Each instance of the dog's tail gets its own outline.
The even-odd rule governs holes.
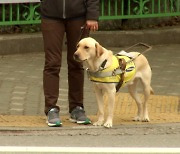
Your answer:
[[[150,88],[150,94],[152,94],[153,96],[154,92],[152,88],[151,86]]]

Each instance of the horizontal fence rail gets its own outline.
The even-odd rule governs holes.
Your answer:
[[[125,19],[142,18],[163,17],[176,16],[180,16],[180,0],[101,0],[100,3],[100,20],[104,20]],[[40,4],[39,0],[0,0],[0,25],[12,25],[33,24],[39,24],[40,22]]]
[[[0,4],[6,4],[19,3],[27,3],[40,2],[40,0],[0,0]]]

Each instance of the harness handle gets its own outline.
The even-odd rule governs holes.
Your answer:
[[[137,58],[139,56],[146,53],[147,52],[152,49],[152,46],[149,45],[145,43],[140,42],[138,43],[133,45],[125,49],[125,51],[126,51],[136,46],[140,46],[139,45],[146,47],[147,49],[143,51],[143,52],[139,54],[135,57],[126,62],[127,63],[131,62]]]
[[[143,54],[152,49],[152,46],[150,46],[144,43],[140,42],[138,43],[133,45],[128,48],[125,49],[125,51],[126,51],[136,46],[141,45],[146,47],[147,49],[143,51],[143,52],[139,54],[135,57],[126,62],[123,58],[119,60],[119,65],[120,63],[121,69],[122,71],[125,72],[126,67],[127,63],[129,63],[136,59],[137,57]],[[117,93],[123,84],[124,80],[124,73],[123,73],[120,74],[121,78],[119,82],[116,87],[116,91]]]

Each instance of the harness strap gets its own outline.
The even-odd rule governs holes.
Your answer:
[[[122,72],[121,68],[117,68],[119,69],[115,69],[114,71],[106,72],[99,71],[97,72],[93,72],[89,71],[89,69],[86,70],[88,74],[88,76],[92,76],[97,78],[101,78],[115,76],[121,74],[122,74],[123,70]]]
[[[122,72],[120,75],[121,78],[119,82],[116,87],[116,91],[117,93],[123,84],[124,80],[124,75],[126,67],[126,62],[124,58],[120,59],[119,60],[119,64],[121,68]]]

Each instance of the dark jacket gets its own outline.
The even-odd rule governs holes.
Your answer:
[[[42,17],[48,18],[61,19],[68,19],[81,17],[85,17],[87,21],[88,20],[98,20],[99,14],[99,0],[42,0],[41,5],[41,13]]]

